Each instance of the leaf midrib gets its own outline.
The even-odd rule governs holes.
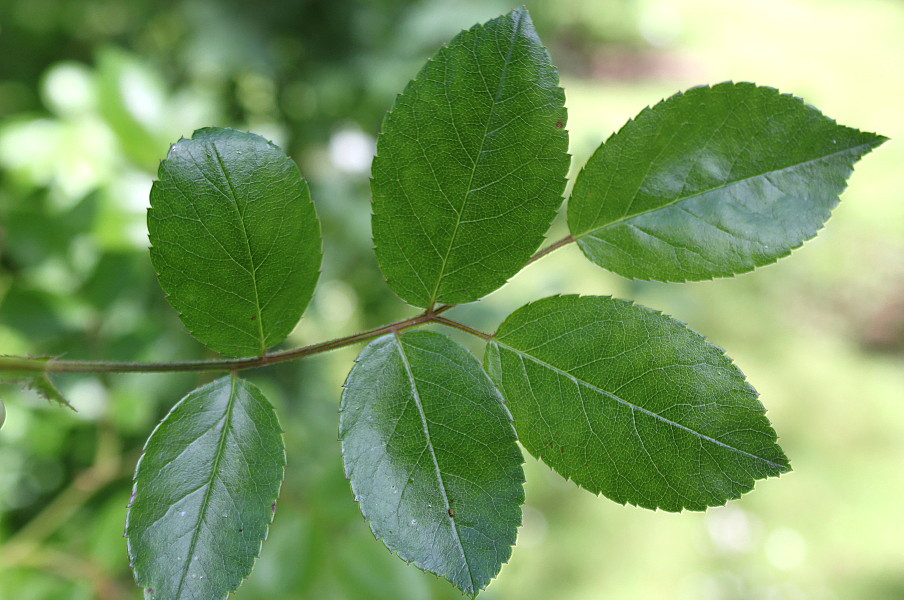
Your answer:
[[[225,452],[226,442],[231,425],[231,418],[235,402],[236,395],[235,391],[237,381],[237,377],[234,372],[231,377],[229,397],[224,418],[224,424],[217,445],[210,474],[198,518],[196,522],[182,572],[176,592],[177,596],[181,596],[182,588],[193,561],[193,557],[200,532],[200,525],[204,520],[208,509],[213,488],[213,483],[217,476],[220,461]]]
[[[788,467],[786,465],[769,460],[716,439],[677,422],[671,420],[659,414],[637,405],[614,394],[596,386],[525,352],[501,342],[497,339],[493,339],[490,343],[495,344],[556,373],[571,379],[574,383],[584,386],[601,394],[634,411],[640,412],[671,426],[692,434],[700,439],[729,450],[763,462],[782,471],[786,471]]]
[[[457,213],[455,223],[447,250],[443,257],[441,266],[429,303],[430,307],[435,304],[440,287],[444,278],[449,257],[453,248],[466,206],[472,192],[472,184],[480,163],[489,130],[499,98],[505,83],[507,73],[522,25],[523,19],[523,11],[516,11],[514,29],[499,80],[494,98],[488,114],[483,135],[471,171],[464,198],[460,209]]]
[[[249,267],[248,271],[251,277],[254,296],[254,302],[256,313],[256,321],[258,325],[258,329],[260,348],[260,353],[263,355],[266,351],[266,341],[263,328],[263,322],[260,299],[256,274],[257,269],[255,267],[249,239],[243,213],[239,210],[238,200],[235,189],[229,177],[221,156],[215,144],[210,144],[224,178],[230,191],[231,198],[235,207],[242,233],[242,238],[245,244],[246,250],[248,255]]]
[[[581,233],[574,233],[573,236],[578,239],[590,234],[596,234],[601,231],[640,217],[647,216],[670,207],[676,204],[738,185],[757,178],[769,176],[800,167],[822,160],[828,159],[838,155],[859,150],[863,148],[875,146],[876,141],[869,141],[842,149],[820,156],[780,168],[758,173],[734,180],[725,182],[719,185],[706,189],[698,191],[686,196],[680,196],[664,204],[650,210],[637,212],[620,218],[600,226],[593,226]]]
[[[472,590],[478,587],[473,575],[455,520],[448,512],[451,508],[440,468],[434,450],[424,409],[412,370],[399,335],[396,332],[393,336],[407,376],[409,380],[413,399],[417,408],[426,440],[426,444],[433,463],[440,491],[447,510],[446,514],[468,574],[468,578],[471,583]]]

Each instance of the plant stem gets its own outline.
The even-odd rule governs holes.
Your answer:
[[[540,250],[533,254],[524,266],[529,265],[550,253],[577,240],[570,234],[563,238]]]
[[[471,327],[463,323],[454,320],[439,316],[438,316],[433,319],[434,322],[458,329],[487,341],[491,339],[492,335]]]
[[[384,334],[405,329],[435,320],[443,312],[450,309],[455,305],[445,305],[431,311],[426,311],[418,315],[347,336],[299,348],[265,354],[255,357],[190,361],[166,362],[121,362],[33,359],[14,357],[0,357],[0,371],[38,372],[101,373],[204,371],[238,371],[286,362],[344,347],[359,342],[369,340]]]
[[[491,339],[491,335],[440,315],[457,305],[447,304],[436,308],[430,307],[421,314],[350,335],[303,347],[263,354],[255,357],[187,361],[155,362],[91,361],[0,356],[0,375],[5,372],[17,375],[35,373],[65,372],[72,373],[149,373],[172,372],[237,371],[267,366],[290,361],[329,351],[372,339],[388,333],[404,330],[424,323],[435,322],[461,330],[486,340]],[[569,235],[534,253],[527,262],[525,266],[576,240],[573,236]]]

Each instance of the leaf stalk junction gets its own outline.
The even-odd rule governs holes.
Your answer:
[[[153,373],[171,372],[238,371],[263,367],[292,361],[367,341],[386,334],[400,331],[428,323],[436,323],[455,328],[488,341],[493,335],[478,330],[458,321],[442,316],[446,312],[457,304],[445,304],[429,308],[417,315],[345,336],[301,347],[267,353],[252,357],[183,361],[149,362],[107,361],[91,361],[4,356],[0,356],[0,372],[37,373]],[[574,241],[573,236],[569,235],[535,252],[525,264],[530,264],[552,252]]]

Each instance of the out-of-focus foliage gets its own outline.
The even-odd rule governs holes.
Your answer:
[[[769,416],[795,466],[794,474],[761,484],[749,498],[703,515],[676,516],[621,507],[556,479],[545,466],[529,459],[525,518],[513,560],[484,598],[904,598],[904,549],[900,543],[904,414],[899,406],[904,390],[904,206],[899,166],[904,159],[899,65],[904,64],[904,6],[892,0],[772,0],[739,4],[705,0],[540,0],[526,4],[563,74],[575,164],[582,164],[595,146],[641,108],[690,85],[747,79],[800,95],[836,118],[893,138],[856,173],[827,230],[788,261],[735,280],[674,286],[627,282],[584,262],[575,247],[545,258],[478,306],[456,309],[456,316],[489,330],[523,302],[559,291],[621,295],[667,311],[728,349],[770,405]],[[280,143],[301,166],[324,224],[324,271],[305,320],[286,343],[310,343],[411,314],[382,281],[371,247],[368,176],[376,131],[395,94],[438,46],[458,31],[515,7],[497,0],[243,1],[1,0],[0,5],[0,353],[64,354],[69,358],[139,360],[193,359],[206,356],[163,299],[147,256],[145,214],[152,177],[170,142],[207,125],[247,128]],[[60,376],[58,382],[77,415],[8,385],[0,388],[8,414],[0,436],[0,600],[113,599],[141,597],[128,570],[123,528],[132,471],[148,432],[176,401],[211,376],[173,375]],[[399,562],[367,530],[342,471],[337,433],[339,387],[358,347],[249,375],[277,406],[285,430],[289,462],[278,513],[258,566],[236,597],[249,599],[459,598],[452,587]],[[566,232],[561,219],[552,226],[555,236]]]

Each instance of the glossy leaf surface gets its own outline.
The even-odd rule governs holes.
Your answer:
[[[510,418],[499,394],[477,360],[466,349],[445,336],[431,332],[413,332],[376,338],[362,351],[347,380],[341,403],[340,436],[346,471],[360,507],[374,534],[403,559],[445,578],[472,596],[489,583],[510,555],[521,520],[520,506],[524,499],[522,459]]]
[[[217,600],[226,598],[249,575],[272,519],[285,465],[285,455],[281,429],[271,405],[254,385],[229,375],[197,389],[180,401],[152,433],[136,470],[133,497],[127,519],[128,548],[136,579],[148,600]]]
[[[699,510],[722,504],[752,489],[755,480],[785,472],[790,468],[755,392],[724,352],[678,321],[649,309],[608,297],[555,296],[527,305],[509,315],[487,347],[486,368],[505,397],[523,446],[564,476],[595,493],[602,493],[616,502],[674,511],[685,509]]]
[[[455,303],[473,301],[499,287],[522,267],[540,244],[560,202],[569,163],[563,90],[558,87],[558,74],[537,36],[526,9],[522,8],[461,33],[437,53],[399,97],[384,121],[373,165],[373,232],[379,266],[393,289],[404,301],[423,308],[435,302]]]
[[[196,131],[192,139],[184,139],[172,146],[152,188],[148,222],[152,262],[169,300],[193,335],[211,348],[228,356],[256,356],[283,340],[295,326],[311,298],[318,277],[321,258],[320,228],[307,186],[294,163],[279,148],[257,135],[229,129],[209,128]]]
[[[667,281],[700,280],[742,273],[776,261],[817,233],[836,205],[857,160],[886,139],[837,124],[800,99],[748,83],[725,83],[710,87],[693,88],[644,110],[595,152],[577,178],[568,208],[568,225],[586,256],[597,264],[626,277]]]

